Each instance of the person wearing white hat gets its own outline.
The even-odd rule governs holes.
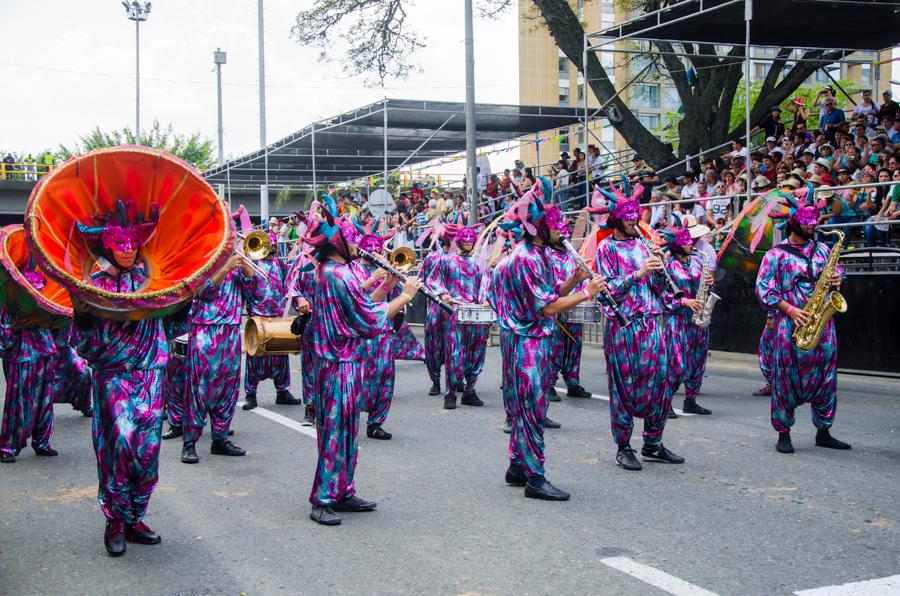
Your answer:
[[[700,391],[707,361],[710,341],[709,327],[701,327],[692,324],[687,326],[685,337],[687,344],[684,354],[683,373],[685,396],[683,410],[689,413],[710,414],[711,412],[696,403],[696,398]],[[684,218],[684,225],[693,242],[693,252],[699,256],[700,260],[706,259],[710,273],[714,278],[717,270],[717,257],[715,249],[707,240],[710,231],[709,227],[698,222],[697,217],[688,216]]]

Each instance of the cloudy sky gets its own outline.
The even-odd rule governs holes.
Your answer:
[[[73,141],[96,125],[110,130],[134,124],[134,28],[119,0],[0,0],[0,76],[3,82],[0,150],[39,151]],[[216,92],[212,53],[219,46],[229,54],[223,72],[225,155],[237,156],[259,147],[258,104],[257,2],[253,0],[153,0],[150,19],[141,25],[141,127],[147,127],[154,117],[182,132],[197,131],[216,139]],[[424,71],[404,81],[392,81],[387,89],[365,87],[362,80],[347,78],[336,64],[318,64],[316,49],[300,47],[288,37],[296,13],[312,5],[312,0],[266,0],[265,15],[268,139],[270,143],[314,121],[387,97],[398,98],[464,100],[464,36],[463,3],[440,0],[417,0],[410,19],[427,33],[428,48],[416,56]],[[514,12],[495,22],[476,20],[476,99],[480,102],[516,102],[518,97],[517,27]]]

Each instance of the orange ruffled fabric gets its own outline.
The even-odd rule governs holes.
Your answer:
[[[4,227],[0,232],[0,263],[3,267],[3,271],[0,275],[0,301],[12,316],[23,322],[48,327],[64,326],[72,316],[72,306],[68,290],[48,276],[39,266],[34,269],[46,278],[45,286],[39,291],[31,285],[21,272],[29,265],[31,255],[26,244],[23,225],[19,224]]]

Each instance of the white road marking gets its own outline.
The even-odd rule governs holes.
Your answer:
[[[590,396],[592,399],[596,399],[604,401],[609,401],[610,399],[608,395],[597,394],[591,393]],[[697,414],[685,413],[681,409],[673,408],[675,412],[678,416],[694,416]],[[563,393],[567,391],[567,387],[561,387],[557,386],[556,388],[558,393],[561,392]]]
[[[627,557],[609,557],[600,560],[603,564],[627,574],[664,591],[677,596],[717,596],[716,594],[700,587],[652,567],[638,563]]]
[[[873,594],[877,594],[880,596],[893,596],[900,595],[900,574],[888,577],[864,581],[853,582],[840,585],[835,585],[812,589],[797,591],[793,594],[800,596],[867,596]]]
[[[258,406],[249,412],[251,412],[273,421],[307,436],[311,437],[315,439],[317,436],[315,427],[303,426],[301,423],[280,414],[268,410],[263,407]],[[242,406],[243,402],[237,405]]]

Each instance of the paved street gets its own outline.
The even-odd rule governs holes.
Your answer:
[[[850,453],[815,448],[807,405],[798,411],[793,457],[775,453],[767,399],[749,396],[762,382],[753,357],[714,353],[700,400],[714,415],[682,417],[666,426],[665,444],[688,460],[682,467],[648,463],[640,473],[625,472],[614,465],[602,352],[586,349],[582,382],[595,399],[566,399],[549,410],[564,428],[546,431],[548,478],[574,495],[566,504],[524,499],[522,490],[503,484],[508,436],[501,433],[500,348],[491,346],[479,391],[487,406],[444,411],[441,398],[427,396],[428,382],[422,363],[399,363],[396,395],[386,429],[395,434],[390,442],[362,438],[357,478],[359,496],[379,502],[376,513],[345,514],[343,526],[323,528],[308,520],[308,496],[317,452],[313,430],[298,426],[303,408],[275,406],[271,383],[260,388],[260,410],[235,416],[235,440],[249,455],[233,459],[209,455],[208,432],[198,445],[199,466],[179,463],[180,442],[164,442],[159,485],[146,520],[163,536],[162,546],[129,545],[126,557],[109,559],[102,546],[103,521],[96,502],[96,466],[91,446],[89,421],[59,404],[54,442],[60,457],[39,460],[27,449],[16,464],[0,466],[0,594],[617,594],[780,594],[873,579],[861,593],[885,594],[899,589],[900,564],[900,381],[842,376],[835,436],[854,444]]]

